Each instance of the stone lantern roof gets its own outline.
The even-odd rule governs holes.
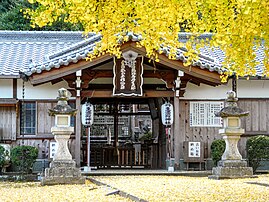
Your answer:
[[[68,114],[72,116],[75,116],[77,111],[77,109],[72,109],[70,105],[69,106],[67,101],[68,99],[68,91],[64,88],[62,88],[58,90],[58,100],[57,104],[53,109],[49,109],[49,115],[51,116],[55,116],[57,114]]]
[[[228,91],[227,94],[227,99],[225,101],[225,107],[215,114],[218,117],[237,117],[248,116],[249,114],[248,110],[247,112],[237,106],[238,97],[237,99],[234,91]]]

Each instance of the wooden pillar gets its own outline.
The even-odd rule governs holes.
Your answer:
[[[158,119],[159,123],[158,122],[159,128],[158,143],[157,150],[156,150],[158,157],[157,155],[158,161],[158,168],[165,168],[165,162],[167,155],[166,146],[166,142],[165,129],[162,123],[162,122],[161,118]],[[159,113],[159,117],[161,117],[161,107],[163,103],[163,102],[162,98],[159,98],[156,100],[158,112]]]
[[[173,133],[173,145],[174,151],[175,165],[176,169],[179,168],[180,160],[180,156],[182,151],[183,146],[181,142],[183,142],[182,137],[182,131],[181,129],[182,125],[180,125],[180,116],[179,99],[181,80],[181,76],[182,78],[184,76],[184,72],[180,71],[178,71],[178,75],[176,80],[175,81],[175,85],[174,104],[174,114]]]
[[[81,145],[81,113],[80,115],[81,111],[81,98],[77,96],[76,99],[76,110],[77,108],[76,122],[75,139],[75,159],[77,167],[80,167],[80,161]]]
[[[174,156],[173,156],[175,159],[175,164],[179,165],[180,145],[180,119],[179,102],[179,98],[175,96],[174,99],[174,118],[173,131],[174,135],[173,136],[173,142]]]
[[[119,160],[118,156],[119,158],[118,141],[118,103],[117,100],[114,104],[114,140],[113,144],[114,148],[113,155],[113,163],[115,163],[119,165],[120,164]]]
[[[237,96],[237,79],[235,75],[232,77],[232,92],[233,90],[236,94]]]
[[[117,100],[114,104],[114,143],[113,145],[116,149],[118,145],[118,105]]]
[[[76,99],[76,107],[77,111],[76,120],[75,139],[75,156],[76,166],[79,167],[80,167],[80,165],[81,157],[80,159],[81,153],[81,99],[80,94],[81,86],[81,82],[80,78],[82,74],[81,70],[76,72],[77,79],[76,82],[76,92],[77,90]]]
[[[158,142],[160,132],[159,128],[160,120],[159,118],[152,120],[152,130],[153,138],[155,138],[154,141],[154,143]],[[153,169],[157,169],[158,167],[158,149],[156,145],[155,145],[151,147],[151,166]]]
[[[13,98],[17,99],[17,79],[13,79]]]

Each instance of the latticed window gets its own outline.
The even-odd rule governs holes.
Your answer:
[[[212,101],[210,102],[202,102],[198,101],[196,102],[190,102],[190,126],[193,127],[201,127],[205,126],[210,127],[221,127],[222,125],[222,121],[220,117],[216,117],[215,114],[215,113],[220,111],[223,108],[224,104],[223,102]]]
[[[25,102],[25,103],[21,105],[20,118],[20,128],[21,134],[27,134],[31,135],[36,133],[36,103],[34,102]]]

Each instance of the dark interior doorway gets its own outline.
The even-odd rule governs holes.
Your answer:
[[[94,122],[91,128],[91,166],[99,168],[148,168],[157,169],[163,167],[163,155],[165,147],[165,139],[162,134],[163,134],[162,123],[160,125],[158,99],[126,98],[123,99],[115,98],[113,99],[91,99],[90,101],[94,106]],[[83,130],[82,141],[82,154],[83,160],[82,165],[86,165],[87,159],[87,134],[85,130]]]

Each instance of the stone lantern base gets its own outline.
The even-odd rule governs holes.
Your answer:
[[[85,184],[85,179],[87,179],[83,176],[81,176],[81,172],[79,168],[76,168],[76,164],[75,161],[71,160],[63,160],[59,161],[54,161],[50,164],[50,168],[46,168],[45,171],[45,176],[42,178],[41,185],[48,185],[67,184]]]
[[[223,160],[225,161],[220,161],[218,162],[218,166],[213,168],[212,171],[212,175],[209,176],[209,179],[225,179],[244,178],[248,178],[253,177],[253,171],[252,167],[247,167],[247,162],[243,160]]]
[[[85,184],[85,177],[81,176],[81,172],[79,168],[76,168],[76,162],[73,160],[68,148],[68,141],[70,137],[70,134],[74,131],[73,127],[53,127],[52,126],[51,131],[58,145],[57,152],[55,153],[54,160],[50,163],[50,167],[45,169],[45,174],[41,182],[41,185],[46,185],[69,184]]]
[[[49,110],[49,116],[55,116],[55,125],[51,129],[52,134],[57,144],[57,148],[56,152],[54,156],[54,160],[51,162],[50,167],[45,169],[45,174],[41,181],[41,185],[46,185],[69,184],[85,184],[85,177],[81,177],[81,172],[79,168],[76,168],[76,164],[74,160],[72,160],[72,156],[68,148],[68,140],[70,139],[70,135],[74,132],[74,127],[70,127],[70,117],[75,115],[77,110],[70,107],[67,102],[68,98],[68,92],[65,88],[58,89],[58,100],[57,104],[54,108]]]

